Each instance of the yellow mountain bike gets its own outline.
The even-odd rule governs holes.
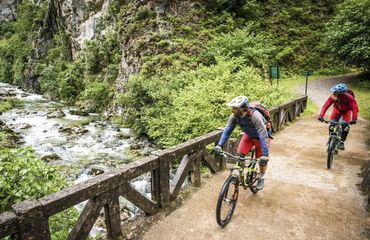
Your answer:
[[[230,153],[223,151],[220,152],[220,155],[224,157],[228,157],[236,161],[236,165],[230,169],[231,171],[229,176],[224,183],[222,187],[217,201],[216,212],[216,219],[218,224],[223,227],[227,225],[230,221],[232,217],[235,210],[238,198],[239,190],[239,186],[241,186],[245,189],[249,188],[253,193],[257,193],[258,189],[256,188],[257,182],[259,178],[259,168],[258,159],[254,158],[254,150],[251,151],[251,157],[246,157],[236,156]]]

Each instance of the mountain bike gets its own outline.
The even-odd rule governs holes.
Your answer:
[[[323,121],[326,123],[331,123],[333,126],[333,128],[331,132],[330,133],[327,144],[327,168],[330,169],[331,169],[333,165],[334,155],[338,153],[338,148],[340,141],[341,143],[341,139],[343,128],[342,130],[342,125],[346,123],[347,122],[342,121],[330,120],[331,121],[325,120]]]
[[[223,227],[227,225],[230,221],[232,217],[235,210],[238,198],[239,190],[239,186],[242,186],[245,190],[248,188],[254,193],[258,193],[258,189],[256,188],[257,182],[259,178],[259,168],[258,159],[254,158],[254,151],[251,152],[251,157],[246,157],[236,156],[230,153],[221,150],[220,155],[224,157],[229,157],[234,160],[236,160],[236,164],[231,169],[229,177],[227,178],[222,187],[217,201],[216,212],[216,219],[218,224]]]

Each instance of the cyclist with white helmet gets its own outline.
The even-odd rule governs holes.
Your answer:
[[[238,96],[231,100],[227,105],[232,108],[232,113],[225,127],[217,146],[214,149],[215,153],[218,154],[237,125],[241,127],[243,134],[238,147],[238,153],[242,155],[247,155],[251,148],[255,145],[256,157],[260,159],[259,163],[260,167],[260,177],[256,186],[257,190],[262,190],[264,186],[264,176],[266,171],[269,158],[269,137],[266,128],[267,121],[258,110],[249,107],[248,97],[243,96]]]
[[[330,116],[330,120],[334,120],[339,121],[341,117],[345,122],[342,126],[342,132],[341,141],[338,147],[339,149],[344,150],[344,143],[348,135],[349,131],[349,124],[355,124],[357,120],[359,110],[358,105],[354,97],[348,92],[349,90],[345,84],[341,83],[334,86],[330,89],[333,93],[327,100],[323,106],[320,113],[318,120],[322,122],[324,121],[324,117],[326,112],[331,105],[334,105],[333,110]],[[329,132],[331,132],[333,128],[332,124],[329,127]]]

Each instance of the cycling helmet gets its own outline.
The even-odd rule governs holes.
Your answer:
[[[332,87],[331,90],[332,92],[336,92],[343,93],[347,92],[348,89],[346,85],[342,83],[340,84],[338,84]]]
[[[233,99],[228,103],[226,104],[231,107],[242,108],[247,108],[249,105],[248,98],[245,96],[238,96]]]

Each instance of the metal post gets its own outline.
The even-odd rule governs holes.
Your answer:
[[[308,75],[306,75],[306,79],[305,90],[305,95],[307,95],[308,79]]]

